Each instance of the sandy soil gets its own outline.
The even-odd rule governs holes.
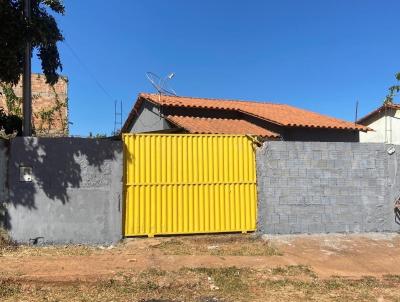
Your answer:
[[[290,265],[307,265],[321,278],[328,278],[334,276],[357,278],[364,276],[373,276],[379,278],[385,275],[400,275],[400,234],[319,235],[310,236],[274,236],[258,238],[251,234],[232,234],[230,235],[209,235],[128,239],[114,247],[90,247],[78,246],[56,247],[20,247],[16,249],[6,250],[0,253],[0,270],[3,277],[11,277],[18,280],[56,281],[80,280],[91,281],[108,278],[117,274],[141,271],[152,268],[170,271],[174,271],[184,267],[194,268],[198,267],[217,268],[221,267],[256,268],[264,269]]]

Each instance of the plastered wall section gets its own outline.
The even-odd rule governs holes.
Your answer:
[[[29,243],[57,243],[61,244],[76,243],[100,244],[117,242],[122,236],[122,142],[104,139],[62,138],[16,138],[11,141],[9,162],[8,166],[9,198],[5,223],[12,238],[18,242]],[[32,181],[25,181],[21,179],[21,168],[27,167],[32,169]]]

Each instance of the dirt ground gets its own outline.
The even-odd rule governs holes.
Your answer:
[[[400,301],[400,234],[273,236],[260,238],[252,234],[223,234],[213,235],[184,236],[128,239],[116,246],[102,247],[74,246],[42,247],[22,246],[16,247],[10,246],[0,249],[0,301],[188,301],[285,301],[289,300],[314,301]]]

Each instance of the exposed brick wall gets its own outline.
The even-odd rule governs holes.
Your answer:
[[[400,146],[395,146],[396,152],[390,156],[387,151],[388,145],[382,144],[315,142],[266,142],[257,152],[257,166],[259,210],[258,228],[262,233],[275,234],[349,232],[400,231],[400,225],[395,223],[394,202],[400,193]]]
[[[63,136],[68,134],[68,106],[67,102],[68,90],[68,81],[66,77],[60,77],[59,81],[54,85],[54,89],[48,84],[46,82],[45,76],[40,74],[32,74],[32,108],[33,114],[32,119],[34,128],[36,129],[37,135],[44,136]],[[66,104],[66,106],[62,107],[60,111],[54,114],[54,122],[50,125],[37,116],[41,110],[48,110],[55,106],[56,102],[56,93],[61,104]],[[15,95],[22,98],[22,80],[14,88]],[[0,95],[0,107],[3,107],[7,111],[4,95]]]

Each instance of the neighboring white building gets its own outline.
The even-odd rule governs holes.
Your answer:
[[[375,110],[364,117],[358,120],[357,123],[368,127],[374,131],[360,132],[360,142],[385,143],[392,144],[396,144],[400,145],[400,104],[384,104],[384,105]]]

